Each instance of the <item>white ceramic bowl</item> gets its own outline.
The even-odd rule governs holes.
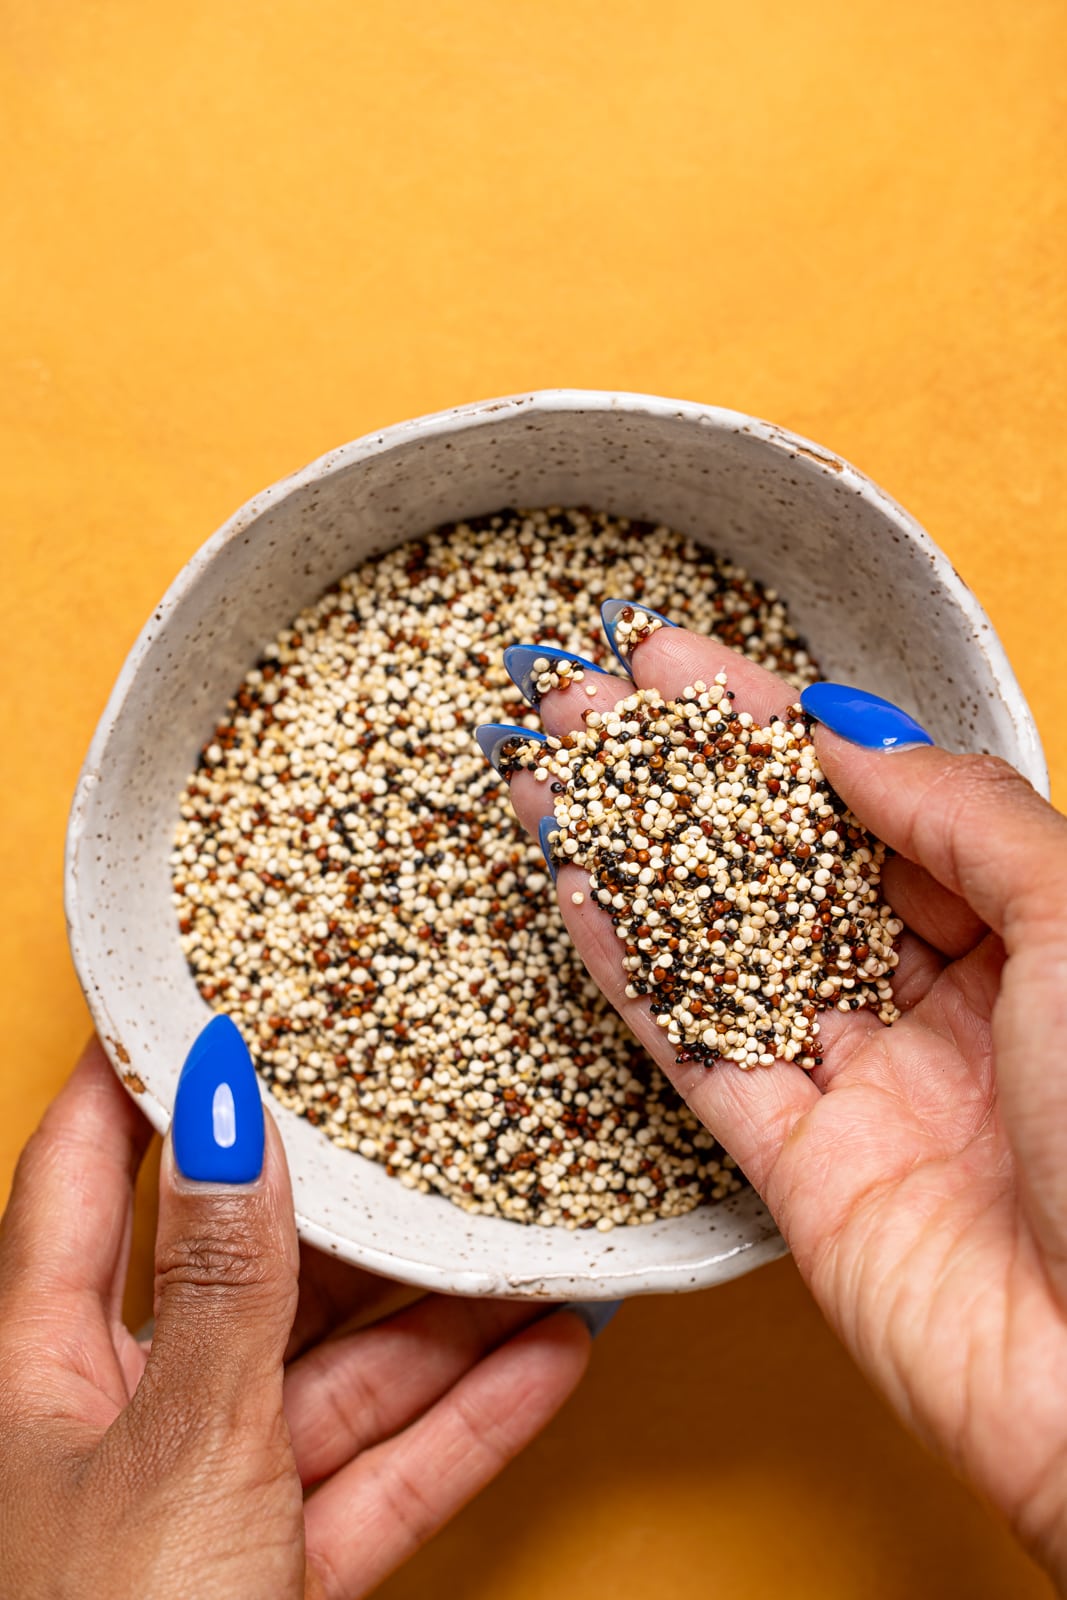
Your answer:
[[[1047,776],[1035,725],[998,640],[975,598],[923,530],[869,479],[819,446],[741,414],[648,396],[557,390],[471,405],[403,423],[345,445],[253,498],[216,533],[181,572],[144,628],[118,679],[91,746],[74,799],[67,844],[66,900],[73,959],[112,1062],[155,1126],[165,1130],[184,1054],[209,1015],[180,951],[167,867],[178,794],[217,715],[267,640],[332,582],[360,561],[445,521],[513,505],[584,504],[666,523],[730,555],[784,594],[827,675],[880,692],[916,714],[943,745],[998,752],[1047,793]],[[442,1198],[414,1193],[273,1102],[291,1164],[300,1231],[311,1242],[361,1266],[425,1287],[464,1294],[592,1299],[695,1288],[726,1280],[782,1253],[785,1246],[753,1193],[676,1218],[609,1233],[538,1228],[466,1214]]]

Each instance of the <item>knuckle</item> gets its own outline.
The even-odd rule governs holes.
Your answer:
[[[234,1231],[227,1234],[200,1232],[179,1233],[161,1245],[157,1256],[156,1271],[157,1289],[162,1296],[178,1292],[199,1294],[276,1288],[281,1278],[290,1274],[276,1253],[248,1232]]]
[[[95,1172],[99,1159],[99,1150],[96,1142],[81,1130],[55,1115],[53,1106],[47,1110],[41,1122],[30,1135],[18,1158],[12,1180],[12,1200],[17,1201],[33,1194],[41,1184],[57,1177],[62,1178],[64,1190],[79,1182],[83,1174]]]
[[[481,1474],[487,1477],[496,1475],[511,1457],[509,1418],[500,1415],[463,1390],[457,1390],[454,1396],[459,1427],[464,1438],[468,1455],[477,1461]]]
[[[1009,832],[1013,814],[1017,825],[1027,828],[1026,837],[1041,840],[1040,860],[1033,864],[1061,881],[1067,876],[1067,823],[1037,792],[1027,778],[1000,757],[985,754],[960,757],[962,778],[956,798],[957,818],[963,825],[981,820],[987,832],[991,825],[993,808],[1003,808],[1004,816],[999,824],[1002,832]]]
[[[310,1420],[305,1441],[305,1452],[317,1469],[328,1463],[324,1470],[332,1470],[332,1465],[359,1453],[372,1441],[385,1435],[386,1430],[382,1396],[373,1379],[356,1365],[337,1375],[325,1352],[309,1373],[311,1380],[306,1398],[306,1414]]]
[[[34,1267],[33,1221],[39,1208],[42,1183],[47,1183],[50,1170],[57,1165],[53,1139],[39,1127],[30,1137],[20,1153],[13,1173],[9,1198],[0,1220],[0,1295],[11,1285],[20,1282]]]
[[[928,787],[916,797],[914,825],[919,827],[925,817],[931,824],[951,859],[955,857],[957,843],[969,836],[972,822],[979,821],[990,808],[1014,804],[1033,791],[1027,781],[1005,761],[993,755],[965,753],[954,756],[942,766]]]
[[[981,825],[992,809],[1016,807],[1036,798],[1035,792],[1025,778],[1000,757],[987,754],[965,753],[954,756],[942,766],[930,785],[916,800],[915,826],[921,824],[923,817],[932,821],[951,859],[955,856],[957,843],[969,837],[973,825]]]
[[[60,1154],[57,1148],[58,1141],[54,1130],[46,1122],[37,1127],[31,1134],[18,1157],[12,1180],[12,1195],[16,1196],[33,1187],[38,1177],[55,1164]]]
[[[415,1461],[399,1460],[392,1463],[391,1470],[381,1481],[381,1490],[390,1521],[407,1545],[408,1552],[418,1549],[436,1530],[442,1519],[442,1508]],[[447,1482],[439,1479],[437,1483],[438,1489],[447,1487]]]
[[[1032,796],[1036,793],[1026,778],[1000,756],[983,753],[969,753],[958,756],[955,771],[965,800],[981,795]]]
[[[988,754],[966,754],[955,757],[940,776],[940,828],[945,857],[952,865],[952,875],[967,900],[980,893],[988,872],[989,851],[994,840],[1014,840],[1011,871],[1002,891],[1002,922],[1012,924],[1022,910],[1028,919],[1050,919],[1062,922],[1067,901],[1067,823],[1041,797],[1026,778],[1002,758]]]

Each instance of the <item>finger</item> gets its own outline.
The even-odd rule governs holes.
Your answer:
[[[710,684],[719,672],[727,672],[729,691],[738,706],[765,720],[777,715],[796,700],[796,691],[740,654],[704,636],[671,626],[660,629],[636,647],[630,657],[633,680],[599,675],[583,683],[549,691],[540,699],[539,710],[547,733],[560,736],[580,728],[589,711],[607,712],[639,687],[658,689],[668,700],[699,678]],[[511,780],[511,800],[521,820],[536,837],[538,822],[553,809],[550,783],[538,783],[531,772],[518,772]]]
[[[581,684],[570,684],[563,688],[550,691],[541,698],[539,709],[544,727],[549,734],[561,736],[582,726],[585,717],[590,711],[607,712],[634,691],[635,686],[632,680],[610,675],[596,674]],[[537,780],[532,771],[519,771],[510,780],[510,800],[520,820],[536,839],[540,820],[552,812],[553,798],[550,782]]]
[[[1001,996],[1006,956],[1002,942],[996,934],[987,933],[985,939],[964,957],[946,965],[940,979],[914,1009],[913,1019],[929,1031],[954,1044],[968,1065],[988,1071],[991,1050],[990,1025]]]
[[[743,1074],[731,1061],[711,1067],[678,1064],[675,1051],[652,1016],[647,1000],[627,998],[621,948],[611,921],[590,896],[588,875],[573,867],[560,870],[557,887],[565,922],[587,969],[630,1028],[707,1127],[742,1168],[751,1182],[763,1192],[782,1148],[799,1121],[820,1100],[819,1090],[802,1068],[780,1062],[773,1072],[759,1071]],[[738,706],[767,718],[794,701],[795,691],[744,657],[704,637],[671,627],[659,630],[635,649],[629,661],[637,683],[672,697],[699,677],[710,683],[724,669]],[[551,734],[562,735],[579,726],[586,710],[607,711],[632,691],[633,684],[608,678],[594,680],[595,696],[583,697],[582,685],[548,692],[539,705],[544,726]],[[535,836],[541,819],[552,811],[551,784],[538,782],[530,771],[521,771],[512,778],[509,793],[518,816]]]
[[[152,1130],[114,1074],[99,1042],[94,1039],[86,1048],[66,1086],[48,1109],[20,1158],[0,1233],[0,1325],[12,1329],[27,1319],[55,1321],[67,1329],[101,1311],[109,1324],[119,1324],[126,1265],[130,1247],[134,1185]],[[17,1306],[17,1322],[5,1313]]]
[[[798,700],[798,692],[777,676],[713,639],[678,627],[663,627],[637,646],[630,657],[631,672],[638,688],[655,688],[668,700],[679,698],[684,688],[699,680],[711,685],[719,672],[727,673],[728,694],[734,697],[736,707],[749,712],[762,723],[768,722]]]
[[[543,696],[538,707],[544,728],[548,733],[560,735],[582,726],[585,716],[591,711],[606,712],[634,692],[635,684],[631,679],[614,675],[599,675],[587,677],[584,683],[551,690]]]
[[[432,1409],[393,1440],[361,1455],[315,1492],[306,1505],[308,1563],[322,1584],[325,1600],[345,1600],[374,1588],[491,1480],[539,1432],[579,1382],[587,1364],[590,1345],[588,1333],[576,1316],[562,1312],[541,1320],[501,1346],[464,1376]]]
[[[495,1301],[471,1301],[434,1295],[371,1327],[315,1347],[290,1368],[285,1381],[285,1410],[300,1477],[305,1485],[322,1480],[358,1454],[403,1429],[452,1387],[470,1367],[520,1328],[544,1314],[543,1306]]]
[[[929,945],[952,960],[972,950],[986,935],[988,928],[963,899],[938,883],[926,869],[902,856],[889,855],[883,867],[882,886],[886,899],[909,928]]]
[[[796,702],[796,692],[770,672],[710,638],[674,626],[662,628],[634,649],[630,658],[633,680],[600,675],[547,692],[538,703],[543,725],[549,734],[560,736],[580,728],[589,711],[608,712],[636,688],[655,688],[668,699],[676,697],[698,678],[710,684],[719,672],[727,672],[729,690],[737,706],[766,721]],[[520,772],[511,780],[511,798],[520,819],[536,835],[538,822],[553,809],[549,783],[538,784],[531,773]]]
[[[1048,1253],[1058,1290],[1067,1302],[1067,1271],[1062,1244],[1067,1221],[1067,1163],[1059,1131],[1067,1125],[1067,1075],[1050,1069],[1062,1054],[1067,1012],[1067,822],[1006,764],[989,756],[954,755],[927,744],[886,754],[885,738],[894,737],[894,717],[905,738],[929,739],[920,727],[913,736],[900,720],[904,715],[873,696],[835,686],[822,686],[825,691],[815,715],[849,734],[849,740],[821,729],[816,741],[824,772],[858,817],[902,855],[926,869],[943,888],[962,899],[1002,940],[1007,956],[992,1022],[999,1106],[1016,1159],[1018,1179],[1029,1220]]]
[[[902,1014],[909,1012],[923,999],[946,967],[948,961],[939,951],[914,934],[906,932],[899,938],[897,945],[899,960],[891,979],[895,1004]],[[865,1013],[871,1021],[876,1021],[870,1013]],[[877,1023],[879,1030],[883,1024]]]
[[[285,1354],[286,1363],[290,1363],[323,1339],[333,1338],[397,1310],[409,1301],[419,1298],[419,1292],[410,1286],[348,1264],[332,1254],[301,1241],[301,1265],[299,1269],[299,1301]],[[136,1344],[148,1350],[156,1321],[153,1316],[136,1334]]]
[[[406,1301],[418,1296],[418,1291],[389,1279],[354,1267],[323,1251],[301,1241],[299,1249],[299,1301],[285,1356],[287,1364],[329,1335],[349,1329],[356,1323],[363,1324],[397,1309]]]
[[[206,1432],[217,1438],[232,1437],[245,1452],[278,1433],[282,1398],[282,1362],[296,1307],[298,1252],[291,1192],[284,1151],[272,1118],[265,1117],[254,1070],[244,1042],[228,1018],[217,1015],[198,1037],[182,1072],[160,1174],[160,1202],[156,1249],[155,1328],[144,1376],[127,1413],[129,1432],[150,1450],[158,1471],[160,1454]]]
[[[1009,950],[1032,928],[1062,914],[1067,886],[1067,821],[1042,800],[1023,777],[995,756],[951,754],[927,743],[904,749],[865,748],[823,727],[816,733],[816,747],[828,780],[863,823],[902,857],[925,868],[938,884],[961,899],[982,922],[1003,936]],[[868,738],[877,739],[883,702],[855,691],[844,691],[866,710],[866,701],[875,701]],[[811,699],[812,690],[804,693],[804,702],[821,721],[832,712],[824,698]],[[819,685],[820,690],[833,691],[839,686]],[[913,724],[924,741],[929,737]]]

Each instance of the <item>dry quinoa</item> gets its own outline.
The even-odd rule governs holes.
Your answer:
[[[547,1225],[601,1228],[676,1215],[737,1189],[740,1177],[590,981],[566,934],[540,850],[520,829],[503,786],[475,746],[473,728],[502,716],[531,731],[539,724],[502,667],[502,651],[511,643],[533,640],[613,665],[597,616],[602,598],[625,594],[719,639],[803,686],[817,674],[778,597],[728,562],[668,529],[587,510],[508,510],[443,528],[356,568],[279,634],[236,690],[182,794],[171,869],[183,948],[205,1000],[237,1022],[273,1095],[343,1146],[381,1163],[407,1187],[445,1195],[467,1210]]]
[[[765,726],[734,708],[725,672],[710,685],[698,681],[669,702],[654,690],[638,690],[607,712],[585,710],[582,727],[535,744],[517,737],[504,747],[501,771],[527,770],[551,785],[555,826],[546,836],[553,860],[586,869],[592,895],[614,924],[631,999],[647,997],[654,1018],[683,1060],[731,1059],[744,1068],[772,1065],[778,1058],[811,1069],[822,1062],[816,1051],[819,1010],[873,1008],[887,1024],[898,1016],[888,978],[898,962],[892,943],[903,927],[879,892],[885,846],[864,830],[825,781],[799,704]],[[626,633],[645,638],[647,618],[631,611]]]

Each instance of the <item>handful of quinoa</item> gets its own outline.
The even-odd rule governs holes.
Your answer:
[[[504,772],[528,769],[552,791],[556,829],[547,836],[554,860],[588,871],[593,900],[610,915],[623,948],[627,998],[648,997],[652,1013],[682,1061],[729,1058],[745,1069],[783,1059],[810,1069],[821,1063],[817,1048],[819,1010],[873,1008],[886,1024],[898,1017],[888,977],[898,962],[893,943],[903,926],[879,892],[885,847],[862,828],[827,784],[817,760],[808,720],[797,705],[765,727],[734,707],[722,673],[711,686],[697,681],[671,703],[652,690],[638,690],[609,712],[585,711],[583,729],[537,743],[518,740],[506,753]]]

